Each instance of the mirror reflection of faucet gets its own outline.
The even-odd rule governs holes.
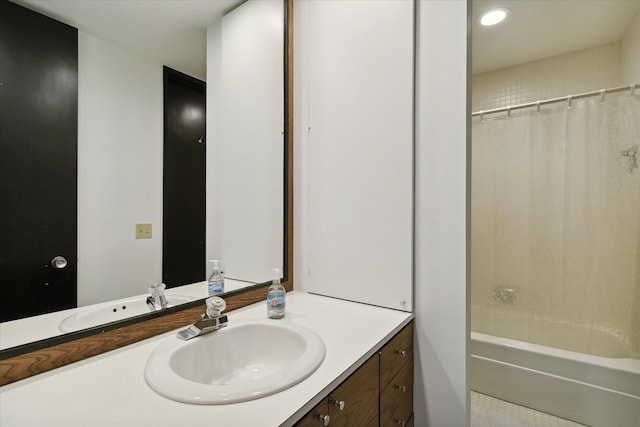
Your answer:
[[[228,322],[227,315],[220,314],[226,307],[226,302],[221,297],[211,297],[205,300],[206,308],[206,313],[201,315],[202,320],[177,333],[177,337],[182,340],[186,340],[212,332],[227,326]]]
[[[151,285],[148,289],[149,295],[146,300],[146,302],[149,307],[151,311],[158,311],[167,308],[168,302],[164,294],[165,287],[167,286],[163,283],[158,283]]]

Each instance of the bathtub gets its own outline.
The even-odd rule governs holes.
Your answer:
[[[594,427],[640,427],[640,359],[617,359],[594,356],[471,332],[471,389],[504,400]]]

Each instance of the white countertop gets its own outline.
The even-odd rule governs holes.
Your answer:
[[[0,427],[22,426],[107,427],[130,426],[177,426],[264,427],[290,425],[302,416],[335,386],[341,382],[384,343],[411,320],[413,314],[294,291],[287,294],[286,318],[273,322],[293,322],[312,329],[322,337],[326,346],[326,356],[317,371],[300,383],[277,394],[248,402],[224,405],[194,405],[176,402],[156,394],[144,381],[144,367],[147,359],[159,342],[175,335],[174,331],[98,356],[26,379],[0,388]],[[266,319],[266,304],[261,302],[229,313],[229,322],[247,318]]]

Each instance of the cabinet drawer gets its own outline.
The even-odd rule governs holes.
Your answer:
[[[393,378],[408,360],[413,360],[413,332],[414,324],[413,321],[404,328],[381,349],[380,354],[380,380],[381,388],[384,388],[389,381]]]
[[[393,377],[383,390],[380,397],[380,413],[381,427],[392,426],[396,427],[404,422],[406,426],[413,412],[413,360],[409,360],[401,369],[395,377]]]
[[[363,365],[329,395],[329,412],[331,419],[330,426],[359,427],[379,427],[379,396],[380,392],[378,378],[379,358],[376,354]],[[342,409],[339,408],[342,402]]]
[[[295,427],[320,427],[325,425],[324,419],[329,415],[328,407],[328,403],[326,399],[324,399],[310,411],[300,420],[295,424]]]

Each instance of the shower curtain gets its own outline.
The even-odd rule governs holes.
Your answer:
[[[552,104],[542,107],[488,115],[472,119],[472,330],[483,333],[607,357],[640,357],[640,167],[640,97],[627,94],[608,95],[603,102],[597,97]]]

